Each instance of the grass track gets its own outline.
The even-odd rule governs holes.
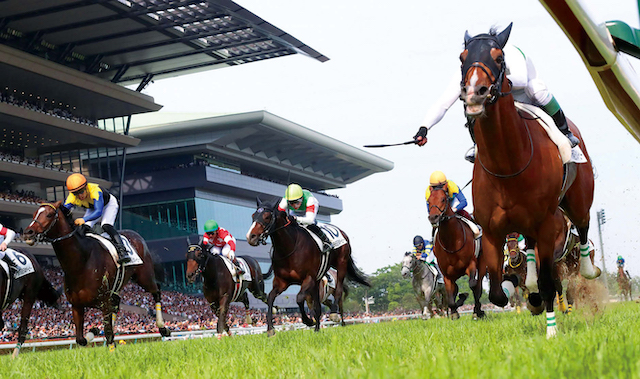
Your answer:
[[[640,304],[630,302],[612,305],[595,315],[579,310],[570,316],[558,315],[559,336],[552,340],[545,340],[545,316],[532,317],[527,313],[488,314],[485,320],[473,322],[469,316],[456,321],[443,319],[403,321],[324,329],[319,334],[311,331],[280,332],[273,339],[262,335],[216,339],[130,344],[121,346],[112,354],[105,348],[90,348],[23,353],[14,361],[8,356],[0,356],[0,378],[210,378],[242,377],[257,378],[267,377],[308,378],[320,377],[417,378],[433,377],[496,378],[528,377],[557,378],[612,377],[617,378],[640,377]]]

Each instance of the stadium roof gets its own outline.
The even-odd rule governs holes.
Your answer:
[[[241,162],[244,169],[252,170],[257,173],[274,174],[296,181],[302,179],[306,182],[314,182],[318,189],[342,188],[349,184],[372,174],[391,170],[394,166],[392,162],[277,116],[265,111],[256,111],[247,113],[228,115],[131,129],[130,134],[142,140],[139,146],[127,149],[128,158],[133,159],[187,153],[207,153]]]
[[[247,63],[299,53],[324,62],[328,58],[230,0],[52,0],[40,1],[6,0],[0,2],[0,43],[112,82],[125,85],[138,83],[140,89],[152,80]]]

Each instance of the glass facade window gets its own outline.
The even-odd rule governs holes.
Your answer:
[[[237,239],[246,240],[246,234],[252,223],[252,215],[255,211],[255,207],[250,207],[225,203],[206,199],[196,198],[195,205],[197,210],[198,226],[198,234],[204,234],[204,225],[206,221],[212,219],[216,221],[218,225],[226,229]]]
[[[124,206],[123,211],[122,220],[123,228],[129,228],[137,231],[146,239],[150,240],[192,234],[198,232],[196,217],[195,204],[194,199],[185,199],[181,200],[131,206]]]

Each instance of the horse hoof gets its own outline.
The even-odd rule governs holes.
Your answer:
[[[508,303],[508,298],[500,288],[500,291],[496,294],[495,295],[492,291],[489,295],[489,300],[494,304],[497,306],[502,307],[506,306]]]
[[[450,316],[452,320],[456,320],[460,318],[460,315],[456,312],[450,314],[452,315]]]
[[[267,331],[267,335],[268,337],[272,337],[275,336],[275,331],[276,330],[272,329]]]
[[[542,303],[542,299],[539,293],[530,293],[529,297],[529,301],[533,307],[539,307]]]
[[[87,342],[88,343],[86,338],[83,337],[76,340],[77,345],[82,346],[87,346]]]
[[[162,337],[169,337],[171,335],[171,331],[166,328],[167,327],[163,327],[158,329]]]

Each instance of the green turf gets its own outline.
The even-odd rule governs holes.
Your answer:
[[[640,305],[633,302],[611,305],[595,315],[579,309],[570,316],[558,315],[559,334],[555,339],[546,340],[544,316],[531,317],[528,312],[490,314],[482,321],[474,321],[468,316],[456,321],[442,319],[401,321],[323,329],[319,334],[311,331],[280,332],[272,338],[261,335],[183,341],[142,343],[119,346],[114,353],[103,347],[35,352],[24,352],[14,361],[8,356],[0,356],[0,378],[7,378],[225,378],[250,377],[304,378],[353,377],[389,378],[450,378],[529,378],[640,377]]]

